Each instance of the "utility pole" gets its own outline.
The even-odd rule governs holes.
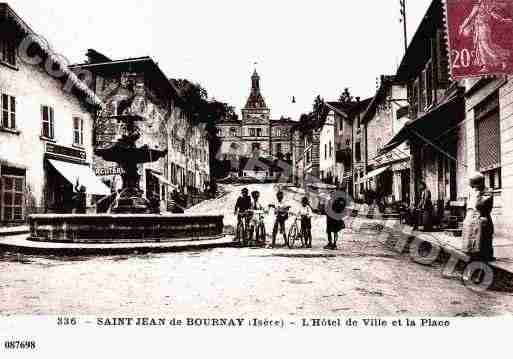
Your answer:
[[[408,47],[407,28],[406,6],[406,0],[399,0],[400,4],[400,11],[401,17],[400,22],[404,23],[403,24],[404,38],[405,54],[406,52]]]

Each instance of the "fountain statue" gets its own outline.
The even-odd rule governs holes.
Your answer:
[[[144,163],[155,162],[166,155],[167,149],[161,150],[151,149],[147,144],[137,148],[136,143],[140,136],[140,132],[136,123],[145,120],[141,115],[120,115],[118,116],[111,116],[106,119],[114,119],[124,124],[126,129],[122,137],[112,146],[105,148],[98,149],[94,152],[106,161],[118,163],[120,167],[124,170],[122,175],[123,185],[117,201],[114,208],[112,208],[112,213],[149,213],[148,202],[142,196],[142,192],[139,186],[140,178],[138,171],[138,165]]]

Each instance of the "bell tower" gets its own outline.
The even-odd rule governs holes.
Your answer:
[[[251,90],[245,106],[242,110],[243,117],[243,121],[256,120],[265,121],[269,121],[270,110],[267,106],[263,97],[261,93],[260,82],[260,76],[255,69],[251,77]]]

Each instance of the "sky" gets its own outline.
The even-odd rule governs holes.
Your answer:
[[[319,95],[328,101],[336,100],[345,87],[349,87],[353,95],[365,98],[373,96],[376,89],[376,78],[383,74],[394,74],[404,53],[403,27],[399,20],[399,0],[317,0],[313,1],[291,0],[179,0],[150,1],[136,0],[90,0],[86,1],[28,0],[12,0],[8,3],[37,33],[47,39],[55,51],[63,55],[72,63],[84,62],[87,49],[93,48],[113,59],[152,56],[169,78],[186,78],[200,84],[207,89],[210,97],[233,105],[239,113],[249,94],[251,84],[250,77],[255,67],[261,77],[261,90],[273,118],[286,117],[299,118],[299,114],[311,111],[314,98]],[[408,36],[410,40],[432,0],[407,0]],[[296,103],[291,103],[294,95]]]

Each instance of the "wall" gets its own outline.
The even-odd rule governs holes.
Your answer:
[[[84,120],[84,147],[87,162],[92,163],[92,117],[82,102],[73,95],[63,90],[64,84],[60,80],[50,77],[43,68],[25,63],[17,58],[17,71],[0,64],[0,92],[17,97],[16,119],[18,134],[0,131],[0,160],[9,162],[15,165],[26,169],[26,181],[35,200],[39,211],[42,211],[44,206],[44,166],[43,162],[46,142],[40,138],[42,125],[41,114],[41,105],[47,105],[54,108],[55,140],[57,145],[72,147],[73,143],[73,116],[78,116]]]
[[[328,173],[332,173],[331,174],[334,181],[336,168],[335,167],[336,148],[335,145],[335,132],[334,123],[335,119],[333,111],[330,111],[328,115],[324,125],[321,129],[320,134],[320,151],[319,168],[321,176],[321,180],[326,180],[328,177]],[[330,146],[332,150],[330,155]]]
[[[496,236],[508,236],[513,230],[513,82],[511,78],[499,77],[487,82],[476,91],[472,90],[471,96],[468,96],[466,103],[466,124],[465,128],[467,173],[462,184],[462,192],[465,196],[470,189],[468,185],[468,174],[476,170],[477,166],[476,149],[476,137],[474,107],[498,90],[499,98],[501,142],[502,190],[494,192],[494,208],[492,214],[494,220]],[[466,80],[466,89],[468,93],[477,84],[479,87],[478,80]]]

